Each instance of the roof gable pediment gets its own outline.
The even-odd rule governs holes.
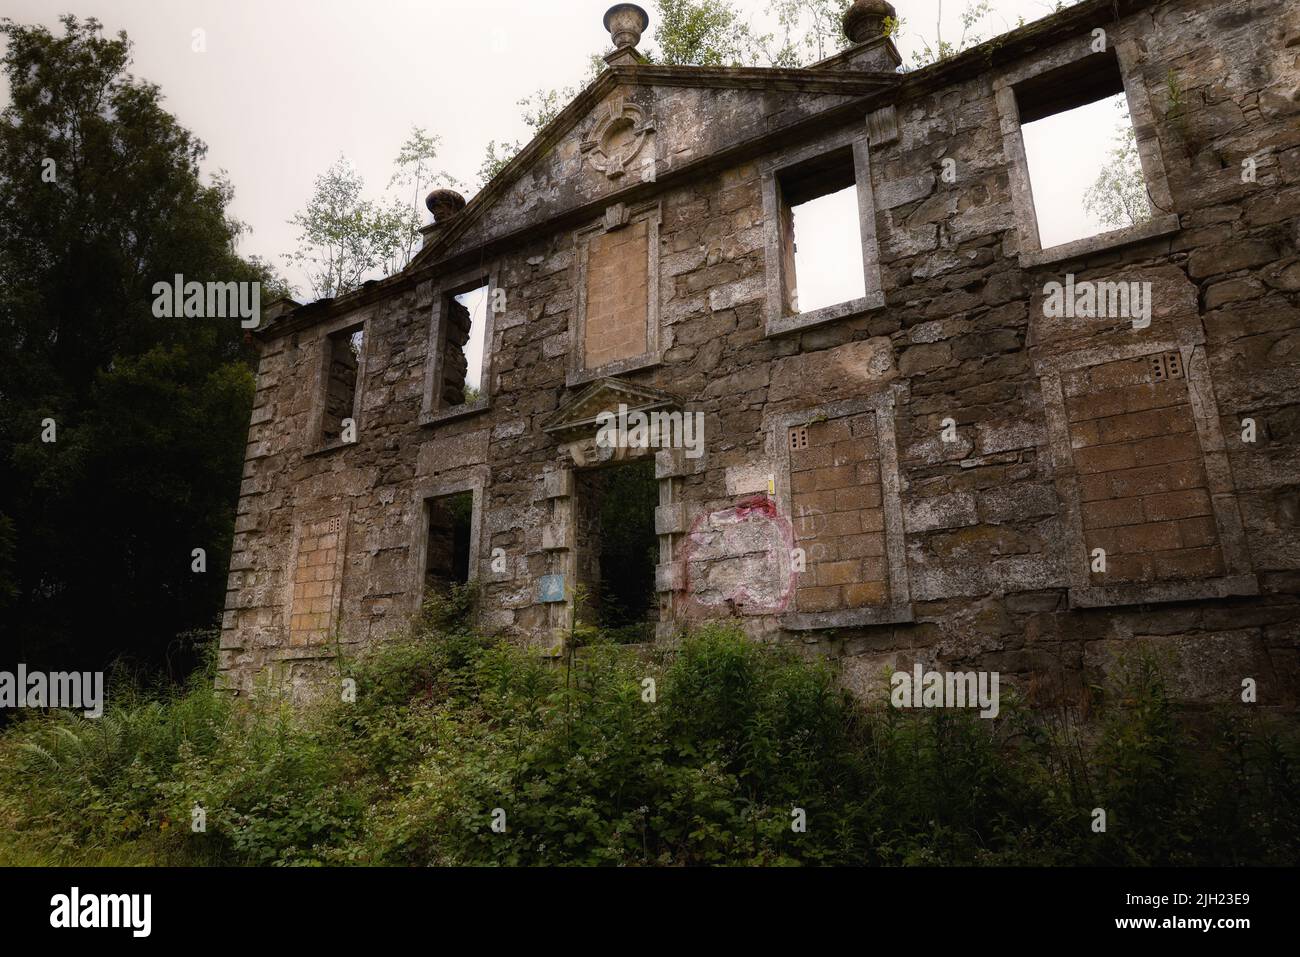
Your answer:
[[[803,69],[636,66],[611,67],[581,93],[479,193],[445,231],[419,253],[413,267],[456,256],[580,208],[597,208],[618,200],[619,194],[719,153],[891,88],[899,79],[894,74]]]

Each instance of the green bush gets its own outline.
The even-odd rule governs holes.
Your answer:
[[[634,649],[594,639],[560,665],[522,649],[483,640],[461,625],[474,594],[458,588],[430,603],[413,633],[339,669],[356,683],[356,702],[324,698],[293,710],[270,696],[237,702],[214,690],[210,669],[179,690],[142,690],[125,675],[114,676],[105,717],[97,721],[65,713],[26,715],[0,738],[0,863],[469,864],[533,865],[832,864],[1294,864],[1300,832],[1296,739],[1261,717],[1224,716],[1191,721],[1175,713],[1155,662],[1140,657],[1119,669],[1094,720],[1068,712],[1031,711],[1004,697],[1001,717],[987,721],[967,712],[903,713],[885,706],[865,709],[839,689],[830,665],[755,642],[727,627],[702,627],[672,649]],[[1092,811],[1107,810],[1107,832],[1092,832]],[[204,832],[190,830],[195,805],[207,812]],[[806,831],[792,829],[796,807],[806,816]],[[497,813],[504,813],[504,833],[492,829]]]

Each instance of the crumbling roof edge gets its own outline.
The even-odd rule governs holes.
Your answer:
[[[863,96],[824,112],[831,117],[849,108],[861,109],[910,100],[931,89],[952,84],[1021,58],[1036,48],[1053,45],[1078,34],[1081,29],[1117,21],[1155,4],[1158,0],[1085,0],[1078,4],[1002,34],[950,58],[902,74],[858,71],[830,71],[817,65],[801,68],[664,66],[647,65],[609,67],[570,102],[529,144],[478,193],[442,235],[418,252],[401,272],[368,284],[338,299],[312,302],[298,307],[267,327],[253,332],[259,338],[270,338],[310,326],[324,317],[361,307],[427,277],[435,269],[473,254],[470,249],[445,262],[438,258],[484,214],[524,170],[560,139],[618,83],[725,87],[756,86],[771,90],[773,81],[791,84],[788,89],[813,89],[829,79],[836,91],[851,92],[856,83]],[[696,174],[713,162],[707,157],[660,179]],[[487,245],[512,244],[536,227],[531,226],[483,244]],[[772,134],[764,134],[718,156],[753,147]],[[570,218],[578,209],[560,218]]]
[[[877,94],[899,82],[900,75],[892,72],[846,71],[838,73],[808,68],[670,66],[637,64],[610,67],[580,93],[475,196],[437,240],[420,251],[407,268],[416,268],[435,259],[465,233],[520,175],[570,131],[606,94],[619,85],[655,85],[715,88],[749,88],[794,92],[822,92],[855,95]]]
[[[897,89],[900,96],[906,98],[933,87],[950,85],[1022,58],[1037,48],[1051,46],[1077,35],[1082,29],[1118,21],[1158,2],[1158,0],[1084,0],[1082,2],[994,37],[956,55],[901,74],[902,82]]]
[[[933,86],[947,85],[1023,56],[1035,47],[1054,44],[1090,25],[1115,21],[1153,4],[1157,0],[1088,0],[1036,20],[945,60],[905,73],[827,70],[823,63],[801,68],[633,65],[610,67],[578,95],[528,145],[479,192],[444,233],[417,254],[408,269],[431,263],[451,247],[534,161],[542,156],[613,87],[622,83],[714,87],[753,87],[791,91],[860,93],[875,102],[892,93],[892,101],[905,100]]]

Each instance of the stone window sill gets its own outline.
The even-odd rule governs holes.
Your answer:
[[[1146,240],[1172,234],[1180,229],[1179,217],[1174,213],[1154,218],[1145,222],[1041,250],[1020,252],[1019,261],[1022,268],[1029,268],[1047,265],[1118,248]]]
[[[829,612],[811,613],[792,613],[782,616],[780,623],[783,628],[793,631],[805,631],[914,622],[913,612],[910,604],[872,608],[850,609]]]
[[[471,403],[467,403],[434,411],[425,411],[420,414],[419,424],[423,426],[434,425],[476,415],[486,411],[490,408],[490,400],[486,396]]]
[[[1224,578],[1200,581],[1151,583],[1130,583],[1069,589],[1069,606],[1079,608],[1104,607],[1189,601],[1259,594],[1258,580],[1254,573]]]
[[[767,338],[804,330],[885,307],[885,298],[883,292],[875,290],[860,298],[828,306],[809,312],[783,316],[767,321],[765,332]]]
[[[310,449],[304,453],[304,458],[309,458],[319,456],[327,455],[358,444],[356,441],[348,443],[340,442],[335,442]]]
[[[657,353],[646,353],[639,356],[613,362],[597,368],[571,371],[566,375],[566,386],[570,388],[586,384],[601,378],[620,375],[652,368],[661,364],[663,358]]]

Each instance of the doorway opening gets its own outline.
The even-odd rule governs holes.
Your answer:
[[[469,581],[473,500],[473,492],[466,491],[427,500],[428,518],[425,575],[425,595],[447,593],[454,585],[465,585]]]
[[[600,628],[608,639],[621,643],[641,643],[653,640],[658,614],[655,575],[659,552],[654,518],[660,495],[652,457],[596,469],[580,471],[576,474],[575,545],[577,560],[576,578],[581,597],[577,611],[580,621]]]

